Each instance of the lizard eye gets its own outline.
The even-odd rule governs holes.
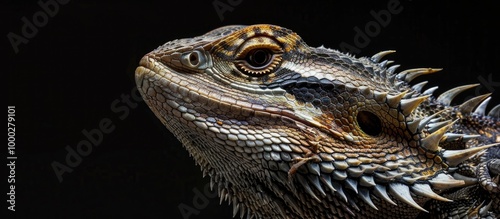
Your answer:
[[[250,51],[245,55],[244,59],[237,62],[237,67],[244,73],[251,76],[261,76],[272,73],[273,71],[278,65],[281,61],[281,54],[274,54],[271,50],[258,48],[259,49],[254,49]]]
[[[282,54],[283,52],[280,45],[272,39],[267,37],[262,36],[260,37],[256,37],[249,39],[241,45],[236,55],[235,60],[235,65],[240,72],[247,75],[251,76],[258,77],[273,73],[280,64],[282,60]]]

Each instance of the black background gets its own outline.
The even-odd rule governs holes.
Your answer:
[[[294,30],[311,46],[323,46],[338,49],[342,41],[354,45],[355,26],[363,30],[366,24],[375,20],[369,12],[387,10],[388,1],[284,1],[216,0],[227,5],[231,10],[225,11],[221,20],[211,1],[158,1],[153,3],[136,1],[94,1],[72,0],[58,9],[27,43],[19,45],[19,52],[15,53],[7,36],[9,32],[21,35],[23,25],[22,16],[32,20],[34,14],[42,10],[36,1],[24,2],[9,0],[0,8],[2,19],[2,70],[7,88],[7,105],[16,105],[16,213],[8,212],[9,218],[33,216],[58,218],[105,217],[144,217],[182,218],[178,206],[182,203],[193,208],[194,189],[203,192],[208,181],[174,137],[163,127],[143,102],[133,101],[128,114],[110,108],[115,101],[120,106],[126,106],[121,100],[121,95],[130,95],[135,85],[133,76],[139,60],[143,55],[169,40],[199,35],[217,27],[230,24],[272,23]],[[391,16],[389,24],[381,29],[357,56],[369,56],[381,50],[394,49],[398,52],[389,57],[401,65],[401,69],[420,67],[445,68],[441,73],[419,78],[415,81],[429,80],[428,87],[439,85],[438,94],[454,86],[470,83],[481,83],[478,89],[469,91],[456,98],[458,103],[473,95],[490,92],[500,88],[498,65],[500,61],[498,36],[499,22],[498,7],[491,1],[401,1],[402,12]],[[111,133],[103,135],[102,142],[69,173],[63,174],[63,181],[59,182],[51,166],[54,161],[64,164],[68,146],[74,149],[79,142],[86,139],[81,130],[97,129],[101,120],[109,118],[115,128]],[[193,214],[188,218],[231,218],[232,208],[225,202],[219,207],[219,198],[208,198],[208,206],[199,209],[198,215]],[[500,102],[499,91],[493,94],[491,107]],[[8,188],[6,184],[1,191],[3,199],[7,199]],[[8,172],[5,168],[1,181],[7,181]],[[2,159],[7,163],[6,155]]]

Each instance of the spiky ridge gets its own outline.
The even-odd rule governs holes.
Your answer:
[[[410,69],[395,73],[398,65],[389,66],[392,61],[380,61],[385,56],[395,51],[383,51],[369,58],[362,58],[358,60],[350,57],[346,59],[340,55],[339,59],[347,60],[354,66],[360,66],[362,73],[369,73],[369,77],[377,78],[395,88],[401,93],[393,95],[389,95],[385,92],[372,91],[367,88],[358,89],[366,96],[373,96],[381,102],[385,102],[401,111],[405,117],[407,129],[416,136],[420,136],[418,148],[429,156],[434,156],[431,160],[440,163],[442,168],[437,168],[433,174],[422,175],[417,171],[404,169],[404,163],[409,161],[399,160],[396,168],[385,169],[385,175],[373,170],[381,170],[388,165],[373,166],[354,165],[354,169],[349,167],[344,171],[338,169],[344,169],[342,162],[333,161],[333,165],[329,162],[307,163],[306,177],[298,175],[297,180],[314,199],[319,200],[318,196],[325,196],[325,191],[321,188],[327,188],[334,194],[357,209],[356,205],[344,191],[349,190],[354,191],[358,198],[374,209],[379,210],[372,200],[373,195],[392,204],[397,205],[392,199],[396,199],[412,206],[422,211],[428,212],[413,200],[425,197],[441,201],[450,202],[451,200],[435,193],[445,192],[451,188],[468,186],[478,181],[474,178],[454,175],[447,169],[462,164],[476,154],[498,145],[495,141],[487,140],[479,134],[480,130],[463,130],[469,117],[478,117],[498,123],[498,113],[500,105],[493,108],[487,116],[485,110],[490,94],[482,95],[471,99],[458,106],[451,106],[452,99],[460,93],[478,84],[460,86],[449,90],[435,98],[431,96],[437,87],[421,91],[427,82],[423,82],[410,87],[408,83],[419,76],[436,72],[441,69],[424,68]],[[498,134],[498,127],[484,127],[494,134]],[[319,50],[334,51],[320,46]]]

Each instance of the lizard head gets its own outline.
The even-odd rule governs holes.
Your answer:
[[[423,82],[412,87],[407,83],[417,76],[436,72],[440,69],[422,68],[395,72],[399,66],[381,58],[395,51],[385,51],[368,58],[360,58],[322,47],[315,48],[307,46],[297,34],[287,29],[272,25],[225,26],[194,38],[175,40],[167,43],[143,57],[136,71],[136,79],[139,90],[153,112],[183,144],[206,173],[210,175],[214,184],[218,184],[221,197],[231,197],[251,212],[273,212],[277,215],[307,215],[307,200],[319,203],[323,200],[340,200],[340,204],[331,203],[327,205],[341,205],[345,212],[351,213],[367,205],[371,211],[378,208],[373,199],[384,208],[403,203],[425,211],[419,204],[429,199],[451,201],[437,194],[441,191],[465,185],[465,181],[453,178],[447,171],[450,166],[455,166],[489,145],[460,150],[444,150],[443,144],[460,145],[473,136],[451,132],[457,121],[452,119],[449,103],[457,93],[473,86],[458,87],[436,98],[432,97],[432,89],[422,92]],[[487,96],[480,96],[463,108],[467,110],[484,100]],[[265,207],[262,203],[283,203]],[[313,212],[308,216],[319,216]]]

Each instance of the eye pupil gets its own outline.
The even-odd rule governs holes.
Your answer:
[[[266,65],[270,62],[271,58],[271,54],[270,51],[262,49],[256,49],[258,50],[251,51],[247,56],[246,60],[251,66],[256,67],[262,67]]]
[[[190,54],[189,57],[189,62],[193,65],[197,65],[199,63],[197,53],[194,52]]]

